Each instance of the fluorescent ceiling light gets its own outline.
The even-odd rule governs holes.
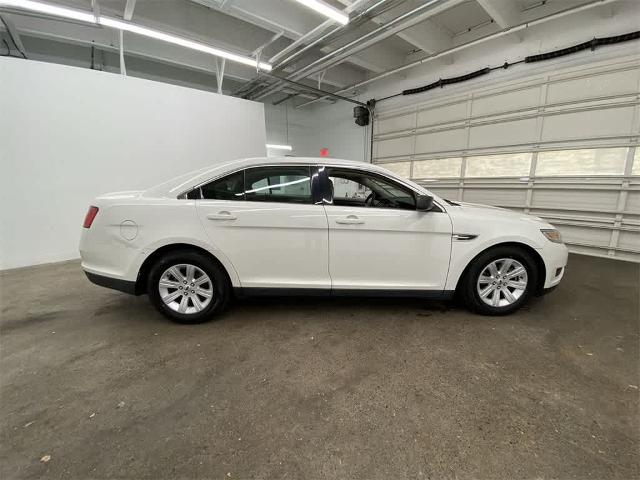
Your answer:
[[[27,0],[0,0],[0,6],[14,7],[34,11],[51,15],[64,17],[87,22],[95,23],[96,19],[95,14],[76,10],[57,6],[35,1]]]
[[[272,67],[270,64],[262,62],[258,63],[255,59],[239,55],[204,44],[145,27],[129,22],[102,16],[99,19],[99,24],[104,26],[113,28],[164,41],[170,43],[206,53],[232,61],[254,67],[258,67],[263,70],[267,71],[271,71]]]
[[[349,16],[327,4],[320,0],[295,0],[299,3],[325,16],[330,18],[343,25],[349,24]]]
[[[290,151],[292,150],[292,146],[288,145],[268,144],[266,144],[266,147],[270,149],[277,149]]]
[[[28,0],[0,0],[0,6],[13,7],[91,23],[96,23],[103,26],[129,32],[163,41],[223,58],[239,63],[271,72],[272,67],[269,63],[259,62],[252,58],[236,54],[198,42],[145,27],[130,22],[103,16],[96,16],[92,13],[83,12],[78,10],[60,7],[40,2]]]

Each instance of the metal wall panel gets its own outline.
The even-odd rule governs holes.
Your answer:
[[[628,93],[632,94],[637,91],[637,72],[633,69],[621,70],[613,72],[586,72],[585,75],[565,78],[561,75],[554,76],[556,82],[550,82],[547,101],[552,104],[562,102],[572,101],[595,98]]]
[[[444,198],[505,207],[546,218],[560,229],[572,251],[640,262],[640,63],[637,57],[610,61],[501,84],[420,104],[375,112],[374,161],[416,181]]]
[[[535,86],[530,88],[512,90],[504,93],[494,95],[480,96],[473,101],[472,110],[473,116],[481,116],[502,113],[506,111],[532,108],[538,105],[541,86]]]
[[[508,146],[526,144],[536,141],[536,118],[516,120],[506,120],[495,123],[489,123],[482,125],[471,127],[468,148],[478,148],[500,146]]]
[[[466,145],[467,137],[465,129],[460,128],[454,129],[437,131],[421,135],[415,136],[415,153],[426,153],[439,152],[459,149],[464,147]]]
[[[377,133],[387,133],[396,131],[400,131],[410,129],[415,125],[415,113],[409,113],[411,114],[394,117],[387,119],[387,121],[378,123],[375,124]]]
[[[418,110],[417,117],[417,127],[421,127],[435,125],[439,125],[451,122],[463,120],[466,118],[466,100],[463,101],[431,109]]]
[[[414,141],[413,137],[400,137],[377,142],[377,154],[384,157],[406,156],[413,154],[413,149]]]
[[[631,134],[632,121],[636,107],[632,106],[618,108],[608,108],[598,107],[582,111],[563,114],[550,115],[544,118],[542,137],[542,141],[553,141],[558,140],[562,141],[572,139],[612,137]]]

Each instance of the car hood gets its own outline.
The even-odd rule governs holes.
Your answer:
[[[457,205],[447,209],[454,219],[458,216],[462,216],[472,218],[483,221],[499,220],[532,222],[546,225],[550,225],[546,221],[538,217],[511,210],[504,208],[479,204],[455,201]]]

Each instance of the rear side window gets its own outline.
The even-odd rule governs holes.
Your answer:
[[[226,176],[211,182],[201,187],[202,194],[201,198],[205,199],[228,200],[244,200],[244,190],[243,186],[244,180],[244,172],[240,171]]]
[[[250,201],[259,201],[293,203],[312,203],[310,167],[306,166],[279,166],[275,167],[259,167],[245,170],[245,200]]]

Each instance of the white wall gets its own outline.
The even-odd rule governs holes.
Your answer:
[[[78,258],[77,246],[83,217],[93,197],[104,192],[146,188],[178,174],[229,159],[265,155],[265,125],[263,104],[156,82],[79,68],[0,57],[0,162],[3,180],[0,194],[0,269]]]
[[[340,101],[332,105],[327,105],[317,108],[305,108],[297,109],[289,104],[283,104],[276,106],[265,104],[265,112],[267,123],[267,143],[274,144],[290,144],[294,151],[285,153],[297,156],[319,156],[321,148],[328,148],[330,157],[362,161],[368,161],[369,139],[369,127],[361,127],[355,124],[353,116],[353,109],[355,105],[344,101]],[[281,155],[283,151],[274,151],[272,154]]]

